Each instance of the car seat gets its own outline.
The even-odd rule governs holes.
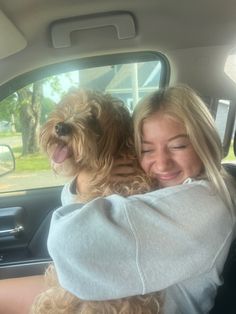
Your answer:
[[[236,240],[235,238],[231,245],[230,249],[229,254],[225,263],[222,275],[224,281],[223,285],[218,288],[217,295],[215,301],[214,307],[209,314],[236,314]],[[227,171],[234,177],[236,183],[236,163],[227,163],[223,165]],[[236,133],[235,131],[234,142],[234,154],[236,157]],[[236,212],[236,207],[235,210]]]

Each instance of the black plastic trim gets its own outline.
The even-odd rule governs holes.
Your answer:
[[[168,85],[170,77],[170,65],[168,60],[163,54],[155,52],[133,52],[116,54],[112,55],[108,55],[92,57],[77,59],[65,62],[50,65],[25,73],[15,78],[0,86],[0,101],[4,99],[16,91],[33,82],[40,80],[49,76],[80,69],[84,69],[88,68],[125,63],[137,62],[152,61],[159,60],[162,64],[162,75],[160,81],[160,86],[162,87]]]
[[[21,277],[37,275],[41,275],[45,273],[46,268],[48,267],[51,262],[51,260],[50,259],[47,259],[39,261],[22,262],[18,264],[17,263],[4,265],[0,266],[0,279],[16,278]]]

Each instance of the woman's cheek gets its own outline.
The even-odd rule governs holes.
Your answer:
[[[148,170],[148,162],[145,157],[142,157],[140,161],[141,168],[146,172],[148,172],[149,168]]]

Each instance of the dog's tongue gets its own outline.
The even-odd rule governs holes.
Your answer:
[[[65,145],[57,145],[57,146],[52,156],[53,161],[56,163],[61,163],[66,159],[69,157],[69,151],[67,146]]]

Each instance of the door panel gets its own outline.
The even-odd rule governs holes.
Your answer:
[[[24,230],[24,211],[22,207],[10,207],[8,208],[1,208],[0,213],[0,223],[1,221],[0,230],[0,244],[4,243],[8,240],[14,240],[19,239],[22,234]]]
[[[0,231],[4,231],[3,235],[5,236],[0,237],[0,279],[6,278],[6,267],[12,265],[15,265],[15,269],[21,270],[16,266],[21,264],[27,266],[32,273],[32,262],[42,266],[42,262],[49,259],[46,244],[52,211],[60,206],[60,201],[61,187],[50,187],[52,188],[35,189],[11,193],[0,194]],[[5,234],[7,229],[13,229],[20,225],[24,228],[18,233],[9,235]],[[4,276],[2,270],[5,269]],[[37,263],[41,260],[41,264]]]

